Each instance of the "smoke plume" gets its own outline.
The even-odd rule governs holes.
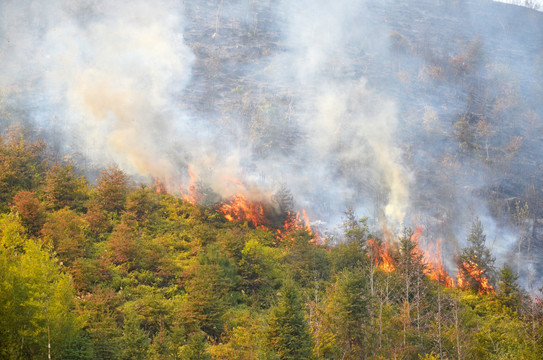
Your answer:
[[[542,13],[530,9],[492,2],[468,1],[447,2],[355,1],[246,1],[240,0],[199,2],[159,1],[52,0],[47,1],[3,1],[0,6],[0,112],[4,125],[18,121],[30,122],[64,152],[80,152],[90,168],[114,162],[130,174],[163,181],[172,192],[185,191],[188,184],[196,181],[214,200],[241,192],[256,199],[272,201],[279,192],[291,193],[296,208],[304,208],[323,231],[335,228],[347,206],[396,230],[424,223],[428,236],[445,239],[444,250],[453,255],[464,240],[471,221],[477,216],[482,219],[494,253],[500,256],[499,262],[523,258],[539,264],[542,209],[541,136],[543,57]],[[528,207],[522,218],[514,215],[517,207]]]

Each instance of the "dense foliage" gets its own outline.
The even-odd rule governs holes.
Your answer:
[[[383,241],[370,234],[365,219],[359,220],[352,211],[347,211],[341,241],[336,245],[316,244],[310,230],[300,227],[279,235],[274,229],[258,228],[247,222],[229,222],[213,208],[194,205],[145,185],[135,186],[118,167],[105,168],[95,186],[89,185],[72,164],[48,162],[43,145],[14,136],[3,138],[0,144],[0,296],[0,357],[7,359],[47,358],[49,352],[53,359],[441,359],[541,359],[543,355],[543,311],[541,299],[526,296],[519,287],[515,271],[508,267],[495,271],[480,222],[475,219],[466,249],[460,250],[459,267],[470,261],[477,264],[495,291],[482,291],[468,273],[465,288],[450,287],[429,278],[414,232],[407,230],[390,251],[395,268],[384,267],[378,251]]]

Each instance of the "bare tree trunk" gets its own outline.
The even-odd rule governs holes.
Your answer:
[[[457,360],[461,360],[461,350],[459,336],[459,313],[458,315],[459,309],[458,310],[459,304],[459,298],[455,299],[455,307],[454,311],[455,323],[456,341],[457,349]]]
[[[417,318],[417,331],[419,339],[419,345],[423,344],[422,343],[422,334],[420,328],[420,308],[421,296],[420,292],[421,288],[420,282],[421,278],[419,273],[417,276],[417,296],[416,300]]]
[[[442,344],[441,323],[442,319],[441,314],[441,285],[438,281],[438,330],[438,336],[439,356],[441,358],[443,358]]]
[[[409,275],[409,270],[406,270],[405,281],[406,288],[405,299],[405,317],[403,327],[403,345],[406,346],[407,327],[409,320],[409,314],[410,310],[409,303],[409,290],[410,286],[409,278],[408,273]]]

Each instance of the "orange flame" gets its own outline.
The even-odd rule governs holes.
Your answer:
[[[381,268],[386,272],[391,272],[395,270],[394,259],[392,256],[388,243],[384,243],[383,247],[381,249]]]
[[[476,263],[470,260],[471,261],[464,262],[460,265],[469,275],[473,279],[478,283],[478,289],[479,293],[493,293],[494,290],[488,279],[484,274],[484,270]],[[459,288],[466,288],[469,284],[469,280],[463,276],[463,272],[459,269],[457,280]]]
[[[391,249],[387,242],[380,243],[374,239],[370,239],[368,242],[368,246],[373,250],[373,254],[371,255],[373,263],[377,266],[382,270],[389,273],[395,271],[395,260],[391,253]]]
[[[180,190],[181,195],[184,199],[192,204],[194,204],[198,203],[199,198],[196,183],[197,185],[198,179],[194,171],[194,165],[190,163],[188,163],[188,174],[190,179],[189,183],[186,187],[187,191]]]
[[[454,282],[445,269],[442,262],[442,256],[440,246],[442,239],[438,239],[435,243],[429,243],[424,247],[420,247],[427,265],[425,269],[425,274],[432,279],[437,281],[448,287],[454,287]]]
[[[454,286],[454,282],[445,269],[442,262],[442,258],[440,246],[442,239],[438,239],[436,243],[428,242],[423,246],[421,242],[424,227],[419,225],[410,239],[417,244],[417,252],[422,255],[426,265],[424,272],[430,278],[441,283],[446,286],[450,287]]]
[[[155,177],[155,181],[154,184],[156,193],[159,194],[167,193],[166,188],[162,181],[157,177]]]
[[[249,201],[244,195],[238,194],[233,197],[228,201],[222,203],[217,211],[221,212],[228,221],[246,221],[251,223],[256,227],[268,228],[263,225],[267,222],[262,204]]]
[[[309,218],[305,210],[306,209],[302,209],[302,218],[300,218],[300,212],[292,213],[288,212],[287,217],[283,224],[283,229],[276,229],[276,235],[277,239],[283,242],[289,242],[295,239],[290,235],[293,233],[300,230],[305,230],[308,234],[312,236],[311,242],[317,245],[323,245],[324,243],[320,238],[318,234],[311,229],[310,224]]]

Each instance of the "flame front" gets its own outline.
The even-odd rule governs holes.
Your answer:
[[[197,185],[198,179],[194,171],[194,165],[188,162],[188,173],[190,180],[187,186],[185,191],[179,190],[183,198],[184,199],[194,205],[198,203],[200,199],[198,194]]]
[[[426,266],[424,272],[428,277],[441,283],[446,286],[450,287],[454,287],[454,282],[445,269],[442,262],[442,257],[440,245],[443,239],[438,239],[435,243],[429,242],[424,246],[421,245],[421,241],[423,230],[423,226],[418,226],[411,239],[417,244],[417,251],[422,254],[423,258],[426,263]]]
[[[374,239],[368,240],[368,244],[372,251],[371,257],[374,264],[382,270],[389,273],[395,271],[395,261],[393,255],[392,257],[391,249],[387,242],[380,243]]]
[[[442,239],[438,239],[436,243],[428,243],[425,248],[421,247],[422,252],[427,265],[425,269],[425,274],[432,279],[437,281],[448,287],[454,287],[454,282],[445,269],[442,262],[442,256],[440,246]]]
[[[465,288],[469,286],[469,279],[465,278],[461,270],[464,269],[468,273],[470,278],[474,279],[478,284],[478,289],[479,293],[493,293],[494,290],[488,278],[484,274],[484,270],[476,263],[470,260],[466,262],[461,263],[461,268],[458,273],[457,281],[460,288]]]
[[[221,212],[228,221],[246,221],[252,223],[256,227],[268,228],[265,225],[267,222],[262,204],[250,201],[243,195],[239,194],[234,196],[228,201],[221,204],[218,211]]]
[[[381,248],[381,268],[386,272],[391,272],[395,270],[394,259],[392,256],[390,247],[388,243],[384,243],[384,244]]]

